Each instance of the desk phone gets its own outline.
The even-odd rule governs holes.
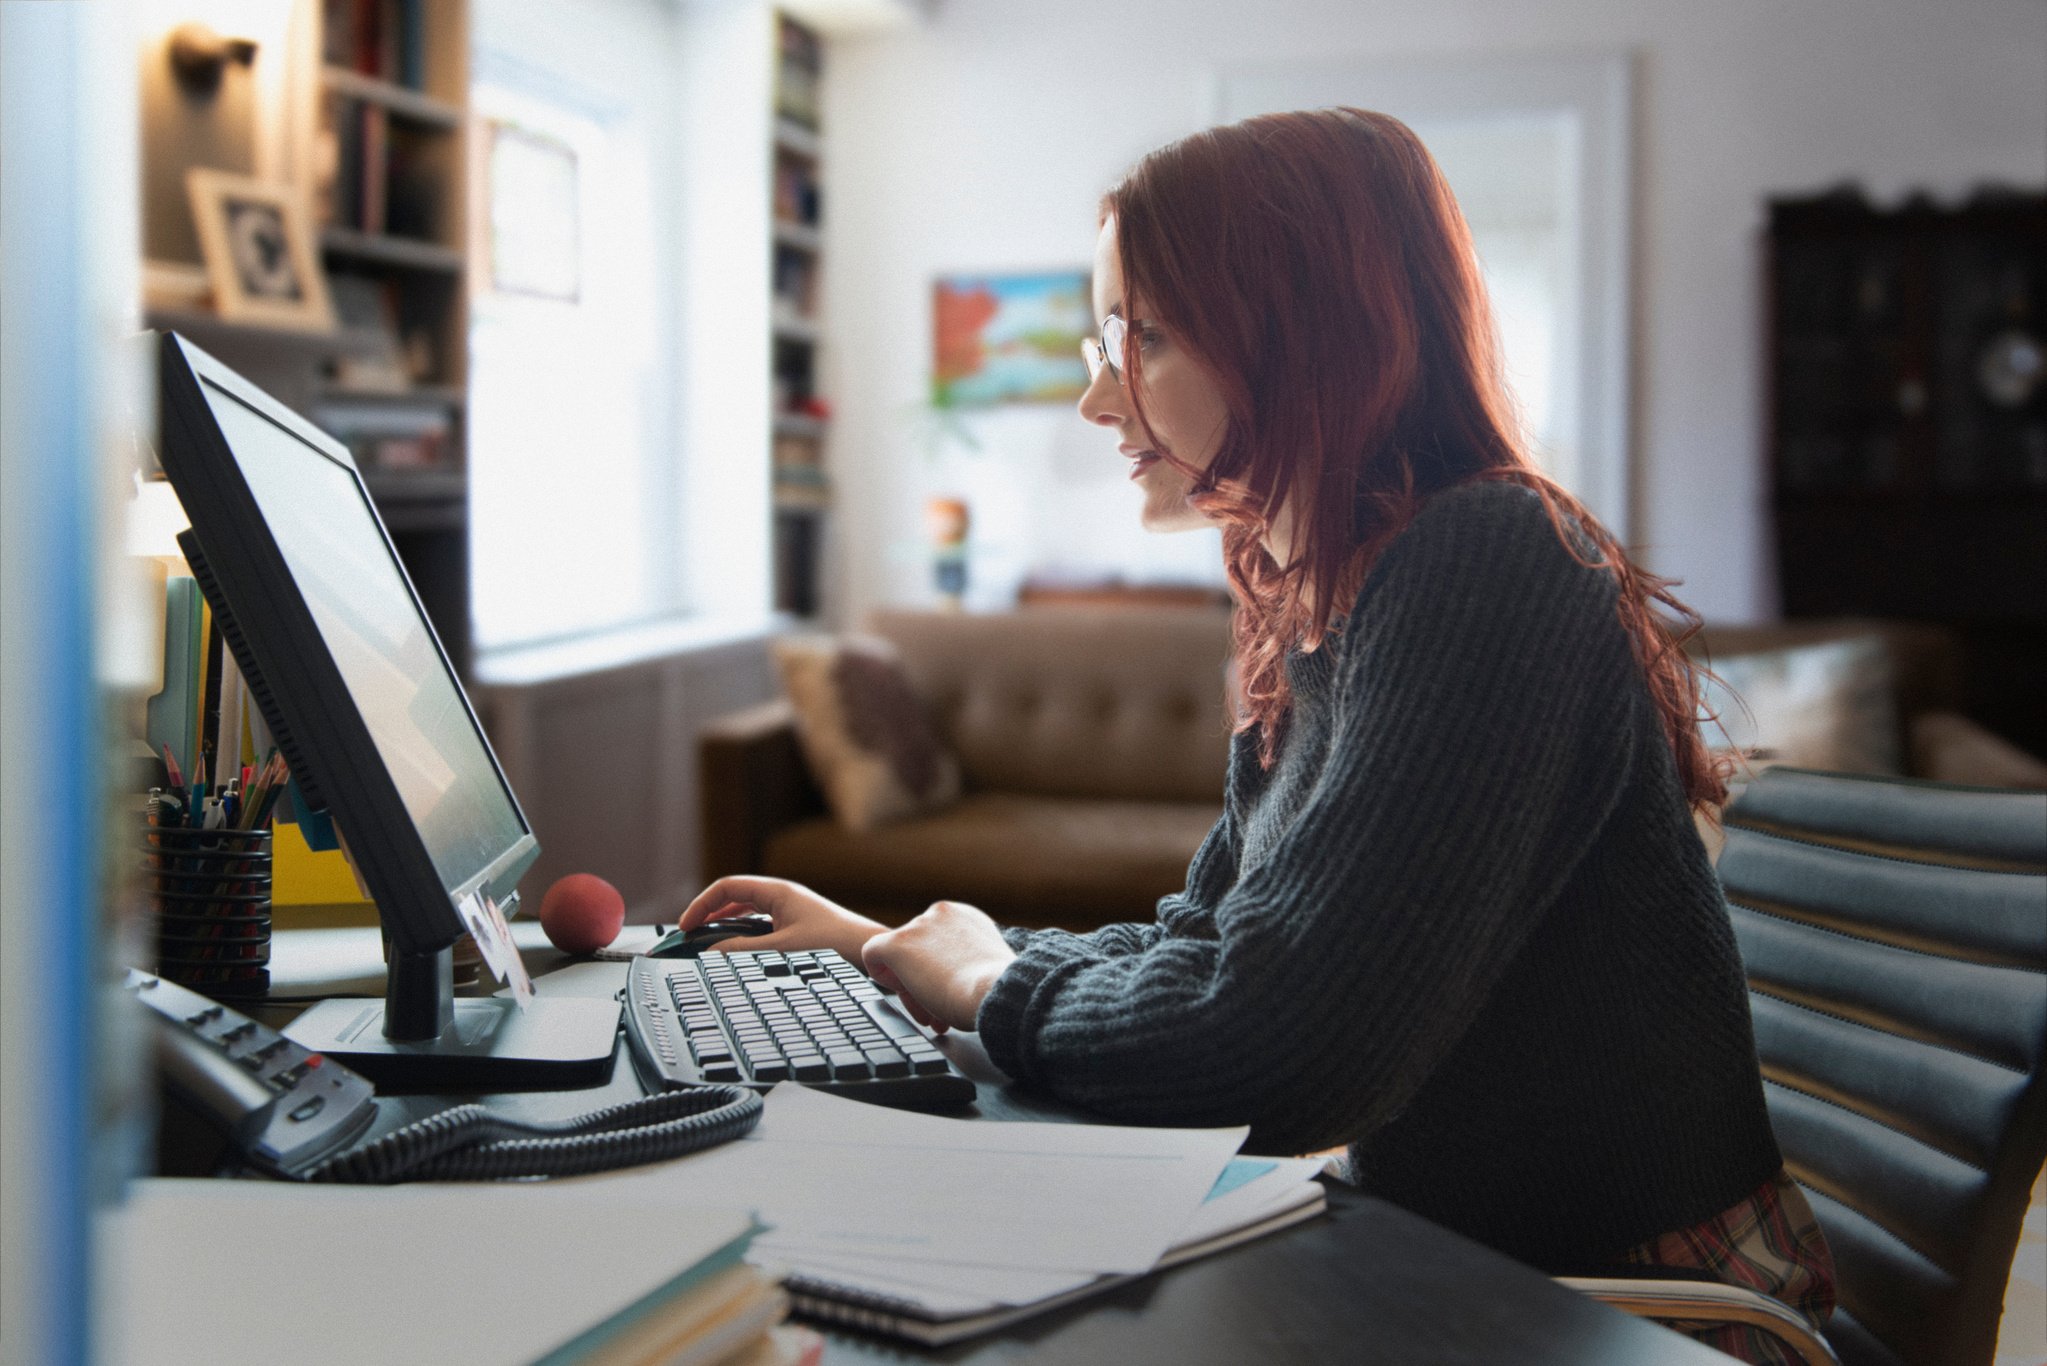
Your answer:
[[[238,1158],[260,1174],[292,1180],[382,1184],[411,1180],[487,1180],[581,1174],[673,1158],[742,1136],[758,1122],[763,1105],[756,1091],[711,1083],[666,1092],[559,1122],[519,1121],[476,1104],[457,1105],[364,1143],[381,1112],[369,1080],[216,1001],[151,973],[131,969],[124,985],[149,1010],[157,1032],[159,1069],[164,1086],[222,1132]]]

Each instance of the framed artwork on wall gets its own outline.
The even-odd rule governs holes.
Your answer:
[[[306,208],[290,186],[202,167],[187,172],[187,187],[216,308],[222,319],[315,331],[333,330],[333,314]]]
[[[491,119],[488,123],[487,187],[490,278],[492,290],[574,304],[581,296],[581,244],[579,162],[576,149],[568,141],[507,120]]]
[[[938,408],[972,407],[1019,402],[1073,402],[1085,391],[1089,377],[1079,347],[1094,332],[1089,275],[1085,270],[1025,274],[940,277],[934,284],[932,402]]]

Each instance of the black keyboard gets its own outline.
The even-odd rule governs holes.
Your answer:
[[[946,1110],[972,1102],[976,1088],[862,972],[834,951],[711,953],[692,959],[637,957],[631,961],[625,995],[627,1034],[634,1059],[648,1079],[668,1088],[711,1082],[765,1087],[787,1079],[839,1094],[909,1108]]]

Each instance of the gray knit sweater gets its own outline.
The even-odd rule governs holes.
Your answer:
[[[1765,1113],[1740,964],[1717,879],[1688,815],[1670,751],[1616,612],[1612,576],[1573,559],[1529,490],[1487,481],[1436,495],[1374,567],[1345,623],[1323,648],[1287,661],[1295,702],[1278,762],[1261,770],[1254,731],[1234,743],[1225,812],[1191,862],[1185,891],[1162,899],[1154,924],[1116,924],[1091,933],[1005,931],[1018,957],[987,996],[976,1023],[990,1055],[1011,1077],[1119,1120],[1166,1125],[1251,1124],[1253,1149],[1295,1153],[1349,1143],[1353,1176],[1365,1189],[1553,1272],[1602,1264],[1634,1244],[1728,1208],[1773,1174],[1781,1162]]]

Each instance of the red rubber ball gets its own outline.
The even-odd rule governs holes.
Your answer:
[[[579,873],[562,876],[547,889],[540,904],[539,921],[551,942],[566,953],[589,954],[613,942],[623,927],[625,912],[623,897],[611,883],[592,874]]]

